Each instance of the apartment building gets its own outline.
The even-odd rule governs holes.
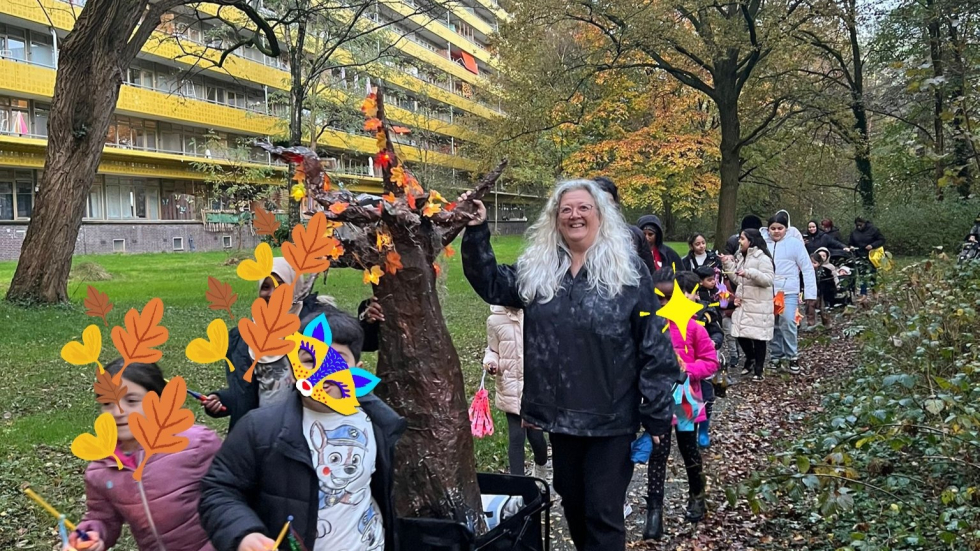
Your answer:
[[[90,189],[85,217],[76,245],[76,254],[211,250],[251,245],[255,239],[250,230],[240,231],[240,213],[229,209],[206,185],[201,163],[261,167],[271,176],[255,185],[283,185],[286,166],[271,163],[264,151],[240,147],[257,137],[273,138],[285,134],[288,107],[278,100],[287,88],[289,68],[282,59],[272,58],[253,48],[238,49],[220,69],[188,72],[193,59],[183,53],[190,47],[221,49],[220,39],[190,10],[164,20],[128,72],[106,140],[99,172]],[[397,138],[401,155],[415,171],[436,177],[450,188],[464,188],[476,164],[459,153],[466,141],[477,139],[456,122],[463,116],[498,117],[499,107],[482,99],[496,60],[486,46],[504,12],[491,0],[464,0],[450,9],[415,17],[414,0],[378,4],[367,17],[391,23],[388,38],[409,62],[391,60],[356,70],[335,69],[326,83],[339,94],[363,94],[370,79],[384,78],[392,121],[418,131]],[[18,258],[44,164],[48,114],[54,87],[59,41],[64,39],[84,5],[84,0],[33,0],[29,2],[0,2],[0,259]],[[374,139],[355,124],[342,125],[325,121],[317,145],[331,176],[356,192],[381,193],[380,172],[373,166]],[[497,211],[520,222],[524,197],[499,192]]]

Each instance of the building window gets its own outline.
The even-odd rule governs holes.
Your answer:
[[[124,178],[107,177],[105,189],[106,203],[106,218],[111,220],[136,219],[154,220],[159,219],[159,184],[154,181],[149,182]]]
[[[20,61],[27,61],[25,34],[24,30],[9,26],[0,25],[0,52],[4,58],[12,59]]]
[[[162,219],[167,220],[195,220],[197,216],[197,208],[196,210],[197,199],[195,196],[193,184],[186,182],[162,181],[161,209]]]
[[[49,113],[50,105],[35,104],[34,109],[33,123],[34,127],[33,133],[38,136],[48,136],[48,127]]]
[[[14,220],[14,203],[13,184],[8,182],[0,182],[0,220]]]
[[[184,251],[183,237],[172,237],[173,247],[173,251]]]
[[[230,236],[222,236],[222,240],[223,248],[227,249],[232,247],[232,237]]]
[[[0,220],[29,219],[32,213],[33,204],[34,176],[31,170],[26,171],[0,170]]]
[[[16,184],[17,198],[16,196],[17,206],[17,218],[30,218],[32,213],[33,199],[33,181],[18,181]]]
[[[103,192],[101,178],[97,178],[90,190],[87,207],[86,217],[92,219],[103,219]]]
[[[126,252],[125,239],[113,239],[113,252],[122,253]]]
[[[32,63],[52,68],[55,67],[54,54],[53,39],[50,34],[35,32],[30,32],[30,60]]]
[[[31,134],[30,127],[30,110],[28,100],[17,99],[13,98],[0,98],[0,133],[5,133],[26,136]]]

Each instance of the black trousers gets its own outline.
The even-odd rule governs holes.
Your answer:
[[[668,431],[665,437],[661,437],[660,445],[654,444],[648,465],[648,507],[663,507],[666,469],[670,454],[671,446],[671,435]],[[697,442],[697,431],[683,432],[677,431],[675,426],[675,431],[678,448],[683,458],[688,479],[690,495],[695,496],[701,495],[705,491],[701,456]]]
[[[754,374],[758,376],[762,375],[767,352],[768,341],[757,340],[739,337],[738,342],[745,354],[746,360],[746,365],[753,361],[754,369]]]
[[[555,489],[562,499],[562,505],[573,542],[578,551],[625,551],[626,533],[623,511],[627,491],[633,472],[633,465],[630,459],[630,446],[634,437],[630,435],[611,437],[578,437],[551,433],[552,457],[554,471],[553,482]]]
[[[508,436],[509,440],[508,453],[511,475],[524,476],[525,454],[524,440],[527,439],[531,446],[534,463],[538,465],[545,465],[547,461],[547,445],[543,430],[525,429],[522,425],[520,416],[512,413],[506,413],[508,425]]]

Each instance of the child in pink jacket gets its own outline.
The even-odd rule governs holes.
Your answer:
[[[687,322],[686,335],[682,336],[680,328],[672,322],[668,322],[672,343],[682,369],[686,375],[685,380],[677,384],[674,392],[675,402],[674,424],[677,443],[685,464],[689,486],[689,498],[685,516],[689,522],[700,522],[706,513],[705,492],[705,482],[697,439],[696,425],[706,419],[705,406],[701,391],[701,381],[711,377],[718,369],[717,353],[713,342],[705,329],[693,318]],[[647,522],[643,539],[659,539],[663,534],[662,514],[666,468],[670,452],[671,434],[659,436],[659,443],[655,442],[649,462]],[[654,281],[662,307],[668,303],[674,293],[674,272],[665,268],[654,274]],[[696,302],[696,297],[687,296]]]
[[[69,546],[87,551],[106,551],[116,544],[124,524],[129,525],[139,550],[196,551],[215,551],[200,523],[198,512],[201,482],[221,444],[221,440],[212,430],[197,424],[179,435],[189,440],[188,446],[180,452],[153,455],[146,461],[141,482],[135,481],[133,474],[143,457],[143,450],[129,427],[129,413],[143,413],[142,399],[150,390],[161,394],[166,383],[157,364],[130,363],[123,374],[122,382],[128,392],[117,404],[103,405],[103,410],[112,414],[117,425],[118,442],[115,454],[122,461],[123,469],[119,469],[115,460],[110,458],[90,463],[85,473],[87,510],[78,526],[79,530],[85,533],[89,541],[82,542],[75,531],[69,536]],[[117,374],[124,364],[121,359],[104,366],[108,373]]]

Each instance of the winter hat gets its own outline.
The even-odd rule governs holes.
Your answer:
[[[758,216],[752,215],[747,215],[742,219],[741,226],[741,231],[749,229],[761,229],[762,225],[762,220]]]

